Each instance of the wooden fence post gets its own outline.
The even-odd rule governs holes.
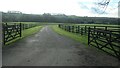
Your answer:
[[[119,57],[118,59],[120,60],[120,49],[119,47],[119,51],[118,56],[119,54],[118,58]]]
[[[80,33],[80,26],[78,26],[78,33]]]
[[[94,26],[94,31],[96,28],[96,26]]]
[[[8,24],[6,22],[4,25],[4,46],[6,44],[7,40],[5,37],[5,31],[8,32]]]
[[[94,26],[94,30],[93,32],[95,35],[96,26]]]
[[[68,30],[70,33],[70,26],[68,26]]]
[[[68,31],[68,26],[66,24],[66,31]]]
[[[107,26],[105,26],[105,32],[107,30]]]
[[[62,23],[62,29],[64,29],[64,25]]]
[[[71,25],[70,27],[70,31],[68,32],[71,32]]]
[[[81,35],[83,35],[83,28],[81,28]]]
[[[90,26],[88,29],[88,44],[90,47]]]
[[[64,30],[66,30],[66,24],[64,27]]]
[[[78,26],[76,26],[76,33],[78,33]]]
[[[22,37],[22,26],[21,22],[19,26],[20,28],[20,37]]]
[[[69,33],[69,25],[67,25],[67,30]]]
[[[107,31],[107,26],[105,26],[105,31]],[[106,36],[106,33],[103,33],[104,36]]]
[[[72,33],[74,33],[74,26],[72,26]]]
[[[3,39],[2,43],[4,47],[5,44],[5,25],[6,24],[2,23],[2,41]]]
[[[67,27],[68,27],[66,24],[66,30],[67,32]]]
[[[58,26],[60,29],[60,24]]]
[[[87,29],[85,25],[85,33],[85,35],[87,31],[86,30]]]

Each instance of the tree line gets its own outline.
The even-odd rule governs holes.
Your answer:
[[[70,16],[63,14],[58,14],[54,15],[49,13],[39,14],[27,14],[20,12],[14,12],[11,11],[7,12],[2,12],[2,21],[5,22],[42,22],[57,23],[73,23],[88,24],[97,24],[95,23],[102,24],[118,24],[118,18],[114,18],[102,17],[89,17],[85,16],[87,17],[83,17],[72,15],[68,15]]]

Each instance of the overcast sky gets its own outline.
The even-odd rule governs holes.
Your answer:
[[[4,11],[5,12],[14,10],[12,11],[20,11],[24,13],[36,14],[51,13],[55,14],[57,13],[69,15],[85,16],[94,16],[98,17],[96,16],[111,17],[118,17],[118,8],[117,8],[119,0],[110,0],[110,2],[107,8],[105,13],[104,14],[100,14],[95,11],[94,9],[100,9],[100,10],[103,8],[98,7],[95,3],[99,1],[103,1],[101,0],[0,0],[0,11]]]

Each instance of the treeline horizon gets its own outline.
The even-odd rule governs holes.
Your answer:
[[[5,22],[42,22],[57,23],[71,23],[75,24],[73,23],[84,24],[118,24],[118,18],[114,18],[104,17],[86,17],[88,16],[82,17],[73,15],[69,16],[64,14],[59,14],[53,15],[49,13],[39,14],[27,14],[20,12],[2,12],[2,21]]]

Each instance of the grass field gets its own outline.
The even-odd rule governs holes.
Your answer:
[[[116,25],[108,24],[110,25],[106,24],[68,24],[70,23],[64,25],[75,25],[88,26],[114,26],[118,27],[120,25]]]
[[[50,23],[48,22],[8,22],[11,23],[22,23],[27,24],[38,23]]]

